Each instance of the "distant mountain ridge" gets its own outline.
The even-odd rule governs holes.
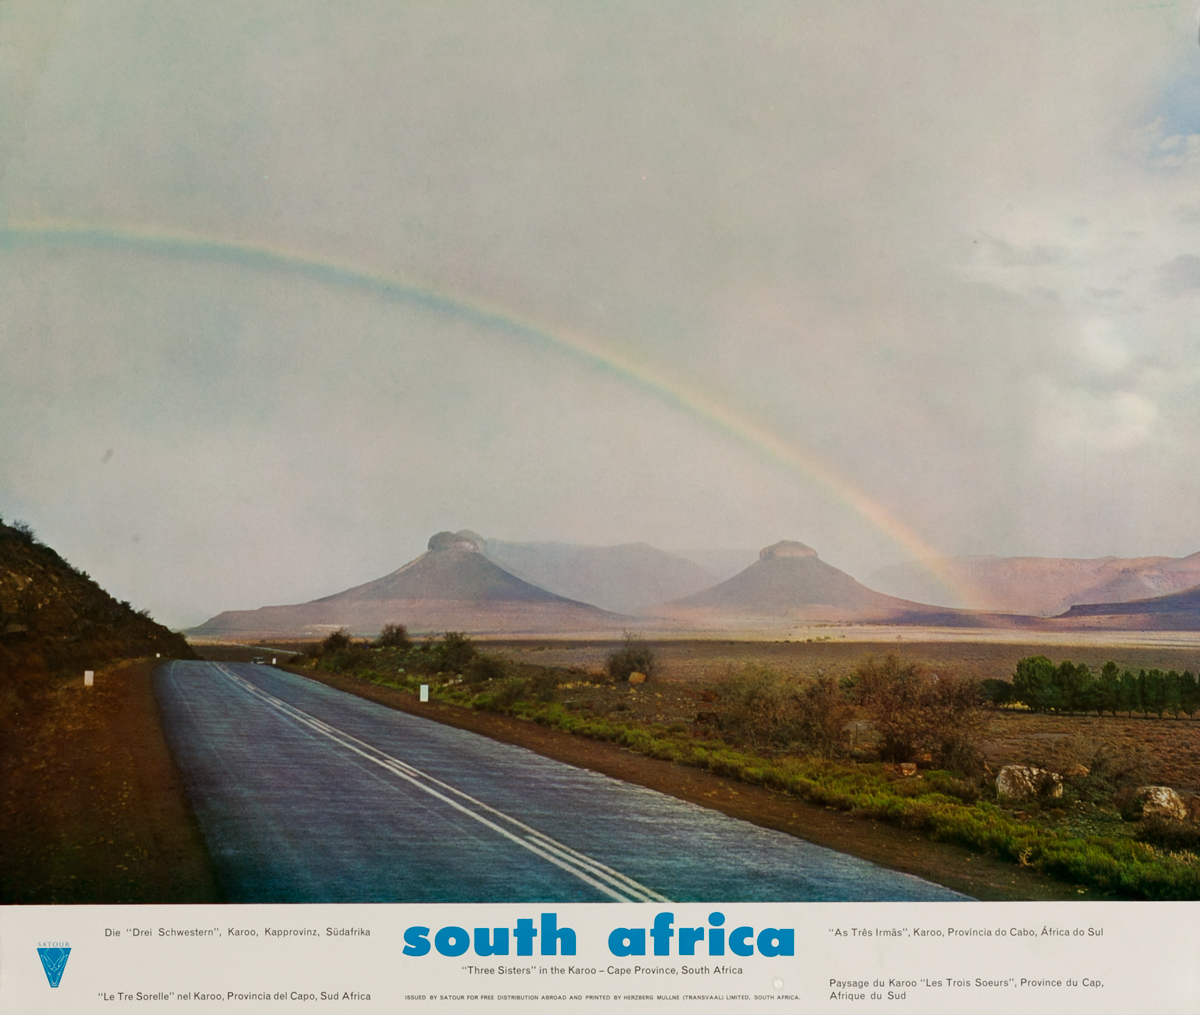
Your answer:
[[[1076,604],[1121,602],[1182,591],[1200,583],[1200,552],[1185,557],[1099,558],[1065,558],[974,556],[944,558],[929,562],[910,562],[881,569],[872,574],[870,583],[893,594],[945,605],[948,601],[948,590],[930,573],[933,569],[963,593],[965,600],[954,604],[963,608],[1049,617],[1059,615]]]
[[[610,635],[624,628],[655,627],[665,630],[745,629],[804,623],[854,623],[952,627],[1009,627],[1059,629],[1102,626],[1200,629],[1200,553],[1184,558],[1103,558],[1092,560],[981,557],[949,559],[938,564],[964,581],[973,577],[992,598],[1018,610],[954,608],[876,591],[820,559],[814,548],[786,539],[761,549],[758,560],[721,582],[693,562],[642,543],[602,547],[546,542],[521,543],[487,539],[466,529],[431,536],[427,552],[381,578],[306,603],[222,612],[188,633],[203,636],[319,636],[341,626],[357,634],[373,634],[389,623],[402,623],[418,634],[458,630],[479,634]],[[1101,602],[1047,616],[1065,595],[1111,597],[1190,580],[1192,586],[1178,598],[1144,596],[1120,609]]]
[[[649,607],[717,584],[718,578],[694,562],[644,543],[597,546],[548,542],[525,543],[485,540],[481,548],[490,559],[513,574],[549,591],[617,613],[636,614]]]

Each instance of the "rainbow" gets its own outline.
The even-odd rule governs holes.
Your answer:
[[[943,587],[967,603],[972,595],[943,563],[942,554],[888,512],[886,508],[812,453],[703,393],[664,376],[579,333],[521,320],[504,310],[399,277],[375,273],[355,265],[334,262],[291,251],[188,233],[52,220],[10,221],[0,228],[0,249],[26,245],[57,245],[111,250],[120,249],[194,259],[303,276],[328,285],[358,290],[384,299],[414,304],[568,354],[636,386],[653,397],[737,439],[840,502],[920,563]]]

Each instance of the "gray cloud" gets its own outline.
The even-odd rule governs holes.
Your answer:
[[[1200,256],[1187,254],[1178,256],[1158,268],[1159,283],[1163,291],[1173,296],[1177,296],[1200,289]]]

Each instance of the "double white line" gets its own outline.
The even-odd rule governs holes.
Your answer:
[[[566,871],[614,900],[624,902],[671,901],[665,897],[612,868],[547,836],[536,829],[474,798],[458,789],[266,692],[220,663],[209,664],[240,689],[292,720],[327,738],[345,749],[366,759],[548,862]]]

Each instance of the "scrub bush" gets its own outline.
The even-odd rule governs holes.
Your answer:
[[[648,679],[652,679],[657,675],[659,668],[654,651],[636,635],[626,633],[623,647],[610,655],[607,661],[607,671],[611,679],[617,682],[627,682],[631,674],[635,672],[643,673]]]
[[[982,764],[978,746],[988,719],[980,706],[980,690],[977,682],[952,675],[933,674],[921,663],[904,660],[895,653],[890,653],[881,660],[869,655],[858,664],[852,679],[853,694],[866,712],[872,726],[882,739],[880,754],[885,761],[912,762],[922,753],[930,753],[936,766],[951,768],[964,773],[977,772]]]
[[[718,685],[720,706],[717,712],[717,727],[732,742],[783,750],[789,749],[821,757],[832,757],[840,752],[843,732],[853,713],[853,707],[832,677],[821,676],[808,680],[786,677],[766,667],[751,663],[740,670],[729,672]]]
[[[413,644],[404,624],[387,623],[374,643],[375,647],[405,650],[410,649]]]

